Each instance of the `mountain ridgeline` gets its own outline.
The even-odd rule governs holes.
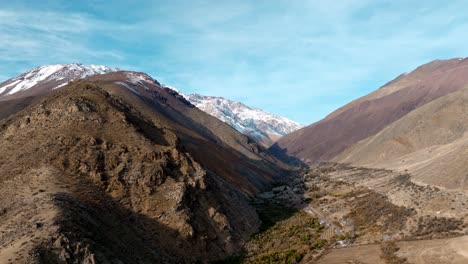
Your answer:
[[[214,97],[195,94],[186,95],[174,88],[162,85],[161,88],[172,94],[181,100],[185,100],[202,110],[228,124],[240,132],[248,136],[253,140],[267,147],[280,137],[285,135],[302,127],[302,125],[283,117],[276,116],[262,110],[249,107],[241,103],[228,100],[221,97]],[[119,69],[100,65],[88,65],[76,63],[72,64],[57,64],[38,67],[0,84],[0,105],[0,118],[5,117],[22,109],[38,97],[60,88],[72,81],[86,78],[91,76],[96,75],[119,71]],[[139,80],[133,79],[134,82]]]

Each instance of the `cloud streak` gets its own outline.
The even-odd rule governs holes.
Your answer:
[[[108,57],[118,60],[124,59],[118,51],[106,48],[93,47],[86,42],[92,35],[106,30],[109,25],[101,24],[101,21],[93,19],[85,14],[73,13],[64,15],[56,12],[47,12],[0,10],[0,44],[1,64],[2,72],[12,64],[26,62],[24,66],[17,69],[21,71],[36,66],[43,64],[72,62],[84,60],[98,60],[104,57]]]

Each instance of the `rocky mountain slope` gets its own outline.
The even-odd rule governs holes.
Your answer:
[[[278,154],[285,153],[299,158],[308,163],[314,163],[321,160],[329,160],[337,156],[346,149],[359,141],[374,135],[386,127],[415,110],[441,97],[463,89],[468,85],[468,59],[458,59],[438,60],[419,67],[410,73],[402,75],[375,91],[346,105],[332,113],[324,119],[316,123],[291,133],[278,140],[277,144],[271,147],[271,151]]]
[[[303,127],[303,125],[283,117],[279,117],[259,109],[249,107],[239,102],[232,101],[221,97],[206,96],[197,94],[186,95],[186,99],[200,109],[230,125],[240,132],[267,146],[271,145],[277,140],[283,136],[299,129]]]
[[[226,124],[196,108],[173,91],[162,87],[154,80],[142,73],[120,71],[91,77],[85,81],[76,81],[32,103],[25,109],[2,120],[0,124],[0,245],[0,263],[190,263],[196,261],[211,261],[239,251],[242,245],[259,227],[260,221],[248,198],[270,187],[275,182],[287,179],[287,173],[276,160],[265,153],[264,149]]]

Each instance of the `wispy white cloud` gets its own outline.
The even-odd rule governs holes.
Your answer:
[[[106,32],[112,25],[94,18],[85,14],[77,13],[64,14],[57,12],[18,11],[6,10],[0,10],[0,47],[1,61],[0,68],[4,68],[6,64],[22,61],[28,62],[25,66],[36,66],[40,64],[73,62],[84,60],[93,61],[108,57],[118,60],[122,60],[124,58],[121,52],[107,47],[98,47],[90,45],[88,41],[92,35],[101,32]]]

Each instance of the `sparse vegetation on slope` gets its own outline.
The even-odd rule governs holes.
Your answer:
[[[382,233],[386,231],[396,232],[404,229],[407,218],[415,214],[414,210],[409,209],[401,206],[397,206],[389,202],[385,196],[371,191],[362,191],[346,195],[349,197],[354,197],[353,201],[350,203],[351,211],[347,216],[352,219],[357,227],[365,229],[370,229],[377,228]]]

